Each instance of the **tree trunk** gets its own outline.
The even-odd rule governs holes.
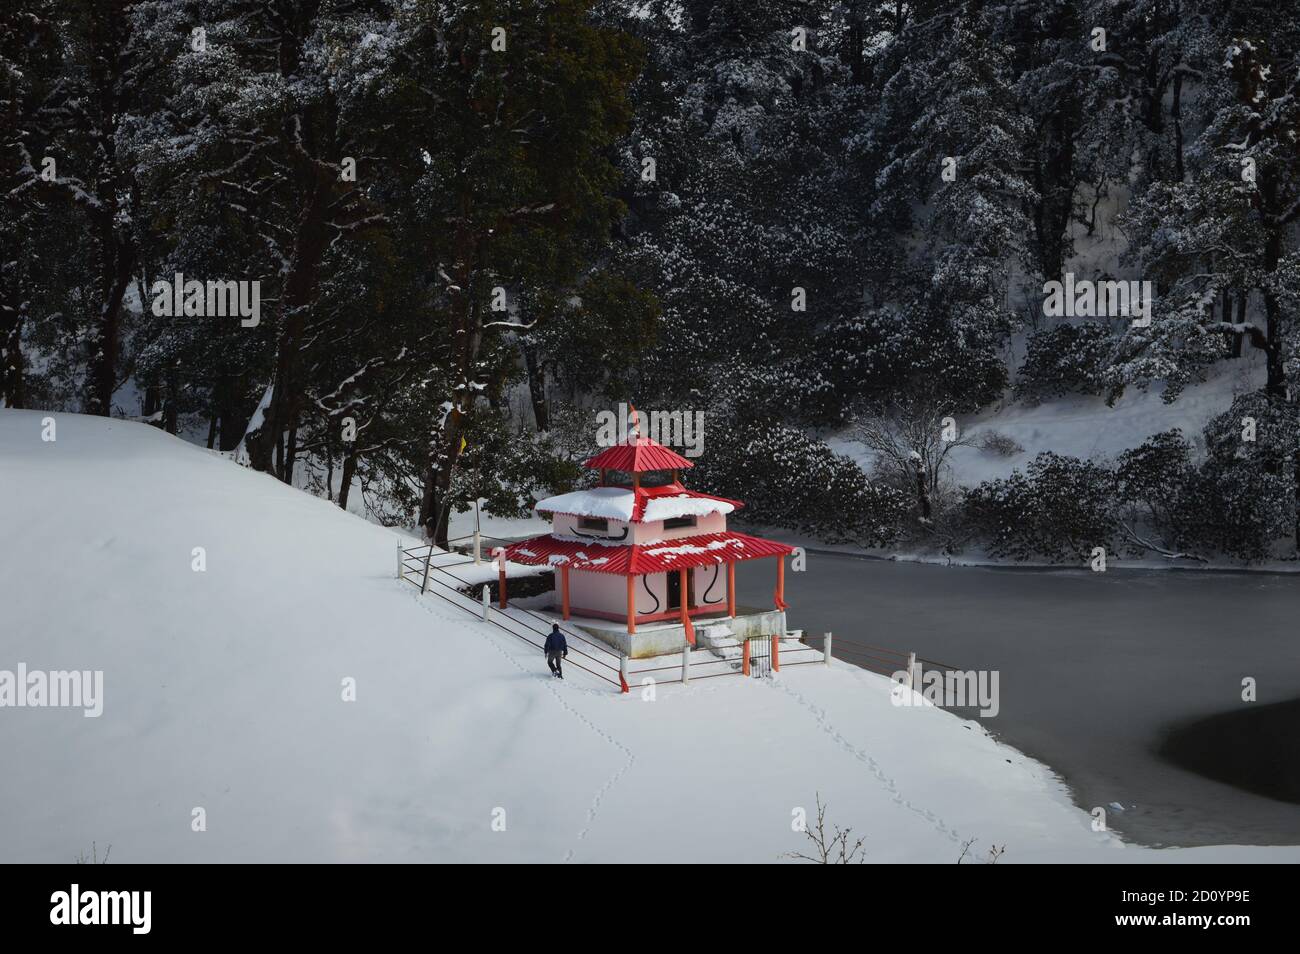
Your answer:
[[[463,431],[462,415],[457,408],[449,413],[443,429],[441,445],[436,466],[432,463],[426,472],[425,493],[422,503],[421,522],[425,529],[426,537],[438,546],[445,549],[448,545],[448,531],[452,478],[456,461],[459,456],[459,446]]]
[[[921,459],[914,459],[916,485],[922,520],[928,522],[932,516],[932,504],[924,465]]]
[[[852,0],[848,5],[846,17],[847,21],[842,59],[849,69],[852,84],[856,86],[865,84],[865,64],[863,54],[864,32],[860,0]]]
[[[250,463],[255,470],[272,473],[274,455],[296,409],[299,387],[296,377],[301,340],[308,309],[315,293],[319,268],[327,243],[326,217],[331,187],[321,172],[313,167],[307,197],[299,216],[290,262],[281,297],[281,326],[274,373],[272,397],[261,426],[247,441]],[[284,457],[281,449],[278,474],[284,480]]]
[[[163,408],[163,425],[166,432],[174,435],[178,433],[178,401],[180,386],[178,369],[174,364],[166,371],[166,384]]]
[[[441,431],[431,443],[420,516],[427,538],[445,549],[447,545],[452,476],[460,451],[461,439],[464,435],[464,419],[475,399],[475,391],[468,385],[473,379],[480,353],[483,333],[478,292],[478,263],[482,261],[483,238],[464,228],[460,228],[455,241],[457,268],[453,285],[457,299],[452,306],[453,338],[459,345],[455,380],[464,382],[453,391],[451,405]],[[475,198],[470,190],[461,194],[462,220],[470,221],[469,211]]]
[[[527,374],[530,399],[538,431],[549,431],[549,414],[546,396],[546,388],[545,371],[536,345],[525,344],[522,346]]]
[[[0,405],[10,408],[21,409],[24,405],[24,390],[23,359],[21,349],[21,331],[23,323],[23,317],[20,308],[13,308],[12,317],[3,330],[4,337],[0,342]]]
[[[101,301],[99,326],[94,340],[97,346],[90,363],[90,377],[91,391],[87,405],[87,412],[110,417],[113,395],[117,386],[117,359],[121,344],[122,307],[125,293],[131,282],[135,255],[129,244],[119,242],[114,225],[115,213],[106,216],[99,228],[101,252],[105,259],[101,272]],[[105,197],[106,202],[112,202],[111,198]],[[116,209],[115,203],[108,208]]]
[[[1224,288],[1221,295],[1222,321],[1226,324],[1232,321],[1232,298],[1230,289]],[[1230,331],[1224,331],[1224,353],[1226,357],[1232,357],[1234,334]],[[1209,268],[1213,270],[1213,262],[1209,262]]]
[[[354,448],[350,447],[345,453],[341,474],[341,482],[338,500],[338,504],[341,509],[347,510],[350,488],[355,472],[357,461],[357,456]]]
[[[296,419],[291,423],[288,435],[284,459],[279,476],[282,481],[287,484],[292,484],[297,454],[298,425]]]
[[[128,82],[124,52],[129,29],[125,27],[128,3],[92,4],[88,31],[90,92],[89,103],[95,122],[96,207],[90,215],[91,230],[99,253],[99,315],[89,363],[87,412],[110,417],[117,382],[118,356],[121,344],[123,299],[133,277],[137,253],[128,227],[119,226],[124,213],[135,213],[133,200],[131,178],[118,166],[116,134],[119,120],[127,111],[122,100],[124,84]]]
[[[1238,291],[1236,319],[1237,324],[1244,324],[1246,320],[1248,299],[1248,291],[1243,288]],[[1233,334],[1232,358],[1238,358],[1242,356],[1244,333],[1238,332]]]
[[[1265,305],[1266,321],[1266,357],[1267,377],[1265,391],[1271,397],[1284,399],[1286,392],[1286,380],[1283,359],[1281,307],[1276,294],[1270,286],[1261,289]],[[1282,238],[1280,229],[1274,228],[1270,232],[1265,245],[1265,271],[1270,275],[1275,272],[1280,258]]]
[[[422,528],[426,539],[432,541],[436,535],[436,521],[435,516],[438,504],[437,483],[437,469],[434,462],[435,452],[431,449],[429,454],[430,459],[422,475],[422,494],[418,522]]]
[[[1175,180],[1181,182],[1184,178],[1184,153],[1183,133],[1181,119],[1181,100],[1183,80],[1182,72],[1177,72],[1173,79],[1171,114],[1174,130],[1174,159],[1175,163],[1174,176]]]

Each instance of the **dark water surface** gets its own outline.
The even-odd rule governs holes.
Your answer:
[[[1130,840],[1152,845],[1300,844],[1300,805],[1282,799],[1295,796],[1296,743],[1300,705],[1272,705],[1300,700],[1300,575],[1111,570],[1105,573],[932,566],[809,553],[807,572],[785,574],[789,626],[918,654],[965,669],[998,669],[1001,712],[984,722],[998,737],[1047,764],[1068,783],[1080,808],[1106,807],[1108,824]],[[761,560],[737,568],[738,597],[753,606],[770,604],[775,576],[773,561]],[[1242,683],[1247,676],[1257,681],[1257,703],[1242,702]],[[1291,772],[1281,770],[1280,759],[1290,759]]]

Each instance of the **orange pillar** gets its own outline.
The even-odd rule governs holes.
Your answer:
[[[688,569],[683,568],[678,571],[679,575],[681,599],[681,615],[686,641],[691,646],[695,646],[695,638],[693,628],[689,616],[689,590]]]
[[[780,667],[779,662],[779,635],[774,634],[771,638],[771,663],[773,672],[779,672]]]
[[[742,653],[742,673],[747,677],[750,673],[750,645],[748,639],[743,639],[742,644],[743,648]]]
[[[730,617],[734,618],[736,614],[735,581],[735,563],[727,563],[727,597],[728,613]]]
[[[570,617],[569,567],[564,564],[561,568],[562,600],[562,617],[567,621]]]
[[[503,609],[507,607],[507,580],[505,566],[505,559],[504,554],[498,555],[499,583],[499,606]]]
[[[636,633],[635,610],[635,604],[634,575],[628,575],[627,580],[627,633],[632,634]]]
[[[786,606],[784,599],[784,556],[780,554],[777,558],[778,562],[777,571],[777,579],[775,597],[775,608],[782,611]]]

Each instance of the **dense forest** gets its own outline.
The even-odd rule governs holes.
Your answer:
[[[1087,559],[1095,547],[1189,559],[1295,559],[1300,527],[1300,15],[1277,0],[677,0],[10,0],[0,15],[0,406],[122,416],[147,421],[347,505],[358,491],[375,519],[422,527],[445,541],[447,512],[481,496],[496,514],[524,513],[537,492],[573,486],[594,434],[593,409],[620,403],[706,413],[709,439],[693,484],[748,500],[753,520],[871,546],[910,541],[955,553],[973,545],[1009,558]],[[945,479],[944,455],[960,438],[946,423],[1000,405],[1159,387],[1169,403],[1230,361],[1258,366],[1259,388],[1230,398],[1199,434],[1170,429],[1106,461],[1046,452],[1010,476],[962,488]],[[1044,287],[1067,277],[1150,282],[1150,322],[1119,315],[1045,316]],[[826,435],[849,431],[878,453],[871,473],[831,449]]]

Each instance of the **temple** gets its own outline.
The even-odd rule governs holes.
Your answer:
[[[680,477],[693,463],[654,440],[638,436],[588,459],[583,466],[599,472],[598,486],[541,500],[534,509],[552,517],[552,532],[512,544],[503,551],[507,562],[550,567],[557,573],[558,613],[632,658],[680,651],[684,644],[696,645],[696,626],[736,639],[785,633],[784,560],[794,547],[727,529],[727,515],[743,506],[742,502],[686,489]],[[737,607],[734,565],[765,557],[776,561],[772,610]],[[499,596],[503,608],[508,604],[503,565]]]

